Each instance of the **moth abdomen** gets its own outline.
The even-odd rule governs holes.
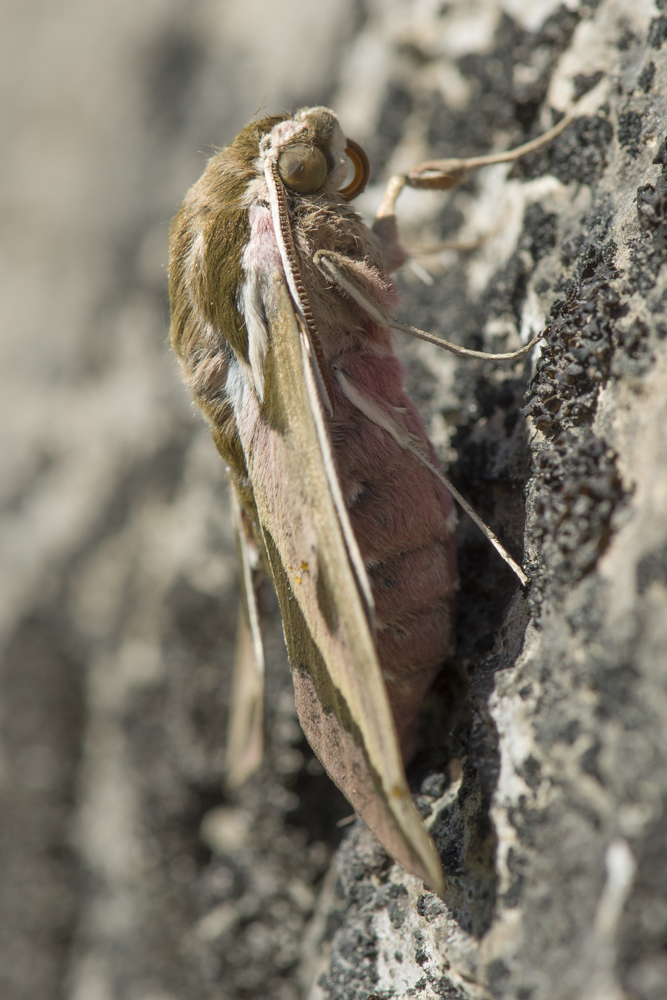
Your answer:
[[[334,455],[353,530],[369,572],[376,613],[376,646],[404,760],[413,754],[419,710],[424,697],[452,648],[457,577],[453,537],[454,515],[452,498],[445,488],[381,426],[364,414],[339,388],[333,422]],[[432,454],[422,420],[403,388],[403,368],[391,353],[380,358],[361,347],[338,360],[338,365],[354,375],[355,383],[395,420],[400,420],[407,432]]]

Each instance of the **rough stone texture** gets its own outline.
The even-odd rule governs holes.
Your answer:
[[[8,149],[3,165],[5,323],[2,386],[1,671],[0,994],[10,1000],[161,1000],[423,998],[537,1000],[662,1000],[667,994],[667,514],[667,144],[667,5],[498,0],[247,3],[153,1],[143,4],[24,3],[7,5],[2,73]],[[449,895],[441,902],[389,861],[363,826],[339,829],[348,810],[307,750],[296,723],[276,606],[269,592],[267,761],[233,802],[222,795],[225,707],[236,616],[236,579],[223,468],[178,382],[166,348],[166,223],[214,144],[223,144],[256,109],[327,101],[373,157],[374,179],[359,207],[371,215],[387,176],[428,156],[470,155],[515,145],[537,134],[586,92],[596,101],[553,145],[513,168],[489,167],[449,196],[406,191],[400,207],[407,241],[414,246],[454,239],[475,246],[466,252],[415,253],[400,277],[404,318],[470,346],[498,352],[546,329],[539,360],[507,366],[459,361],[417,341],[404,344],[410,389],[456,484],[532,573],[526,594],[467,519],[458,527],[461,582],[458,649],[425,705],[421,747],[409,778],[443,857]]]

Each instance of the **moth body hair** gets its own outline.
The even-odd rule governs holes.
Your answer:
[[[187,269],[190,281],[194,284],[203,277],[205,273],[204,262],[205,239],[203,232],[199,232],[193,240],[187,258]]]
[[[262,171],[262,161],[258,158],[254,166],[258,172],[248,183],[245,189],[242,200],[242,205],[249,213],[256,207],[269,207],[269,194],[266,180]]]
[[[240,298],[248,336],[248,350],[254,387],[260,402],[263,398],[264,390],[264,362],[268,341],[268,332],[264,321],[260,289],[261,279],[256,269],[246,272],[246,280],[242,286]]]
[[[268,154],[274,154],[301,135],[306,130],[306,123],[302,120],[295,118],[288,118],[278,124],[262,138],[259,146],[260,154],[260,159],[264,159]]]
[[[247,378],[242,372],[241,363],[236,357],[232,357],[228,364],[225,388],[226,393],[232,405],[235,414],[239,414],[243,408],[243,397],[246,390],[247,382]]]

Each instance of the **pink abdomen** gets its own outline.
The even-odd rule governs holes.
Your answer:
[[[405,761],[413,754],[420,705],[452,646],[454,623],[454,595],[457,579],[453,534],[454,516],[452,496],[418,459],[399,445],[389,433],[355,407],[335,384],[335,412],[331,428],[337,467],[352,526],[368,571],[376,608],[376,645]],[[339,359],[336,364],[363,394],[379,404],[421,443],[423,451],[436,463],[421,417],[402,387],[403,371],[396,357],[354,352]]]

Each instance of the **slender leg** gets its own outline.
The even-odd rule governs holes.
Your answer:
[[[512,163],[550,143],[568,127],[576,118],[593,112],[607,91],[609,81],[603,80],[592,90],[581,98],[570,111],[554,126],[540,136],[511,150],[469,158],[456,158],[426,161],[401,174],[394,175],[387,184],[382,201],[376,216],[376,223],[383,229],[387,220],[394,216],[396,200],[404,186],[425,189],[447,190],[456,187],[464,181],[470,172],[481,167],[502,163]]]

